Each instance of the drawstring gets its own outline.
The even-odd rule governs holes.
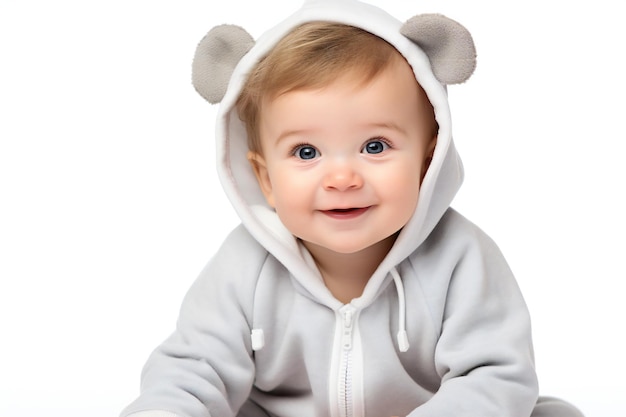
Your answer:
[[[408,336],[406,330],[406,301],[404,291],[404,287],[400,276],[395,267],[391,271],[391,272],[398,295],[399,309],[399,314],[398,318],[399,326],[399,330],[397,336],[398,345],[400,352],[404,352],[408,351],[409,347]]]

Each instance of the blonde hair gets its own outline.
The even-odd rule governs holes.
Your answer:
[[[248,146],[251,151],[261,153],[261,148],[258,127],[263,101],[296,90],[321,88],[330,84],[340,76],[349,73],[354,74],[356,81],[367,83],[393,63],[397,59],[405,59],[394,47],[381,38],[359,28],[343,24],[324,22],[311,22],[299,26],[283,38],[257,65],[249,75],[236,104],[240,119],[245,123],[248,139]]]

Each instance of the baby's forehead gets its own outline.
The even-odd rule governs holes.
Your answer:
[[[333,68],[327,71],[322,70],[307,78],[307,76],[302,77],[290,84],[287,82],[281,85],[278,81],[276,88],[266,87],[261,98],[264,102],[269,102],[287,93],[298,91],[320,91],[325,89],[338,88],[354,89],[356,91],[365,88],[369,85],[383,78],[390,79],[384,75],[394,72],[396,77],[404,77],[419,88],[420,94],[425,91],[415,77],[411,66],[406,60],[401,53],[394,49],[394,53],[390,55],[385,64],[375,68],[352,64],[349,57],[346,58],[345,65]],[[398,71],[399,68],[403,68],[403,71]],[[303,71],[307,69],[298,70],[298,72]]]
[[[351,129],[355,131],[373,127],[392,130],[404,130],[401,126],[416,123],[429,127],[434,125],[435,121],[433,106],[414,76],[412,69],[405,60],[400,60],[388,66],[371,78],[351,72],[346,73],[320,86],[292,89],[264,99],[260,114],[260,122],[265,126],[279,126],[289,131],[309,131],[314,126],[334,126],[340,129],[351,123]],[[335,120],[335,125],[324,122],[324,119]],[[337,113],[344,118],[336,118]]]

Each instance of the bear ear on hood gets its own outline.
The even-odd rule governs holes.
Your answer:
[[[197,92],[211,104],[219,103],[223,98],[235,67],[244,55],[254,46],[255,42],[251,35],[244,29],[235,25],[219,25],[210,30],[198,44],[192,64],[192,83]]]
[[[474,72],[476,65],[476,49],[471,35],[467,29],[456,21],[439,14],[422,14],[413,17],[405,22],[401,29],[401,34],[408,38],[419,46],[429,58],[434,75],[443,85],[464,83]]]

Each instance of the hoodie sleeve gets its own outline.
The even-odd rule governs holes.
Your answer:
[[[410,417],[460,417],[464,416],[501,417],[529,416],[537,400],[538,386],[535,370],[529,314],[520,290],[507,264],[495,243],[480,230],[457,214],[450,212],[443,228],[435,232],[448,243],[438,256],[438,265],[447,264],[449,269],[448,278],[442,279],[438,288],[440,333],[435,352],[435,366],[441,378],[441,386],[435,395],[427,402],[412,412]]]
[[[183,302],[175,332],[151,354],[141,374],[141,395],[122,412],[121,417],[151,411],[144,415],[173,415],[189,417],[228,416],[235,415],[250,393],[255,371],[250,342],[250,319],[256,278],[267,253],[240,227],[231,234],[189,290]]]

